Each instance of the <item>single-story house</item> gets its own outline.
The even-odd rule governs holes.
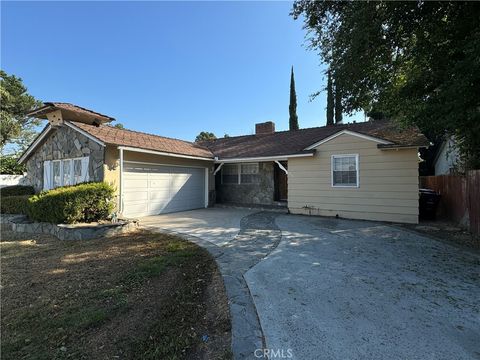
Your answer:
[[[218,203],[278,206],[287,207],[292,214],[338,216],[348,218],[412,223],[418,223],[418,148],[429,145],[427,139],[415,128],[399,128],[390,121],[373,121],[276,132],[274,122],[256,124],[256,134],[206,141],[201,144],[118,128],[110,125],[114,118],[68,103],[47,103],[29,115],[48,120],[48,124],[21,157],[19,161],[27,164],[27,178],[37,191],[87,181],[107,181],[117,188],[118,211],[129,218],[206,207]]]

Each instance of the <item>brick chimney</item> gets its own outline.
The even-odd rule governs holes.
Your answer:
[[[267,121],[269,122],[259,123],[255,124],[255,133],[256,135],[271,134],[275,133],[275,123],[271,121]]]

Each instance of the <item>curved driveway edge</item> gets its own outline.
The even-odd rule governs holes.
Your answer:
[[[439,359],[478,360],[480,352],[480,257],[476,254],[460,250],[447,244],[383,223],[291,215],[277,217],[277,225],[282,229],[282,242],[267,258],[246,272],[245,278],[253,296],[265,337],[266,348],[294,359],[409,359],[414,360]]]
[[[223,278],[228,298],[232,325],[232,350],[234,359],[254,359],[255,350],[265,348],[264,339],[256,309],[244,276],[247,271],[274,250],[281,238],[281,233],[274,220],[280,213],[270,212],[256,212],[234,209],[218,209],[214,208],[145,218],[141,222],[142,227],[148,230],[173,234],[180,236],[203,247],[215,258]],[[230,224],[226,232],[214,223],[218,221],[218,217],[222,217],[222,221]],[[211,217],[210,230],[207,221],[204,225],[205,229],[200,228],[204,217]],[[236,236],[232,236],[235,228],[234,223],[239,219],[240,224]],[[179,222],[183,218],[192,218],[189,226],[187,221]]]

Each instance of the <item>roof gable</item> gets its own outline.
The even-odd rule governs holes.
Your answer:
[[[311,150],[342,135],[346,134],[347,135],[358,137],[363,139],[386,145],[388,144],[392,144],[392,142],[382,139],[367,135],[348,130],[341,130],[336,133],[311,145],[304,149],[307,150]]]

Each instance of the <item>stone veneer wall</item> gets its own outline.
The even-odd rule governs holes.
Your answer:
[[[29,221],[25,215],[19,215],[3,214],[0,219],[1,231],[11,231],[17,233],[44,234],[52,235],[61,240],[83,240],[117,236],[121,234],[127,233],[138,230],[138,221],[120,221],[117,223],[93,224],[73,224],[69,225],[65,224],[39,223]]]
[[[255,184],[221,184],[221,170],[216,176],[216,202],[221,203],[258,204],[266,205],[270,205],[274,204],[274,162],[264,162],[259,164],[259,183]]]
[[[62,125],[52,132],[44,142],[33,153],[26,162],[27,172],[27,181],[38,191],[43,190],[43,162],[46,160],[57,160],[89,156],[89,177],[90,181],[103,181],[104,147],[78,132],[64,125]]]

